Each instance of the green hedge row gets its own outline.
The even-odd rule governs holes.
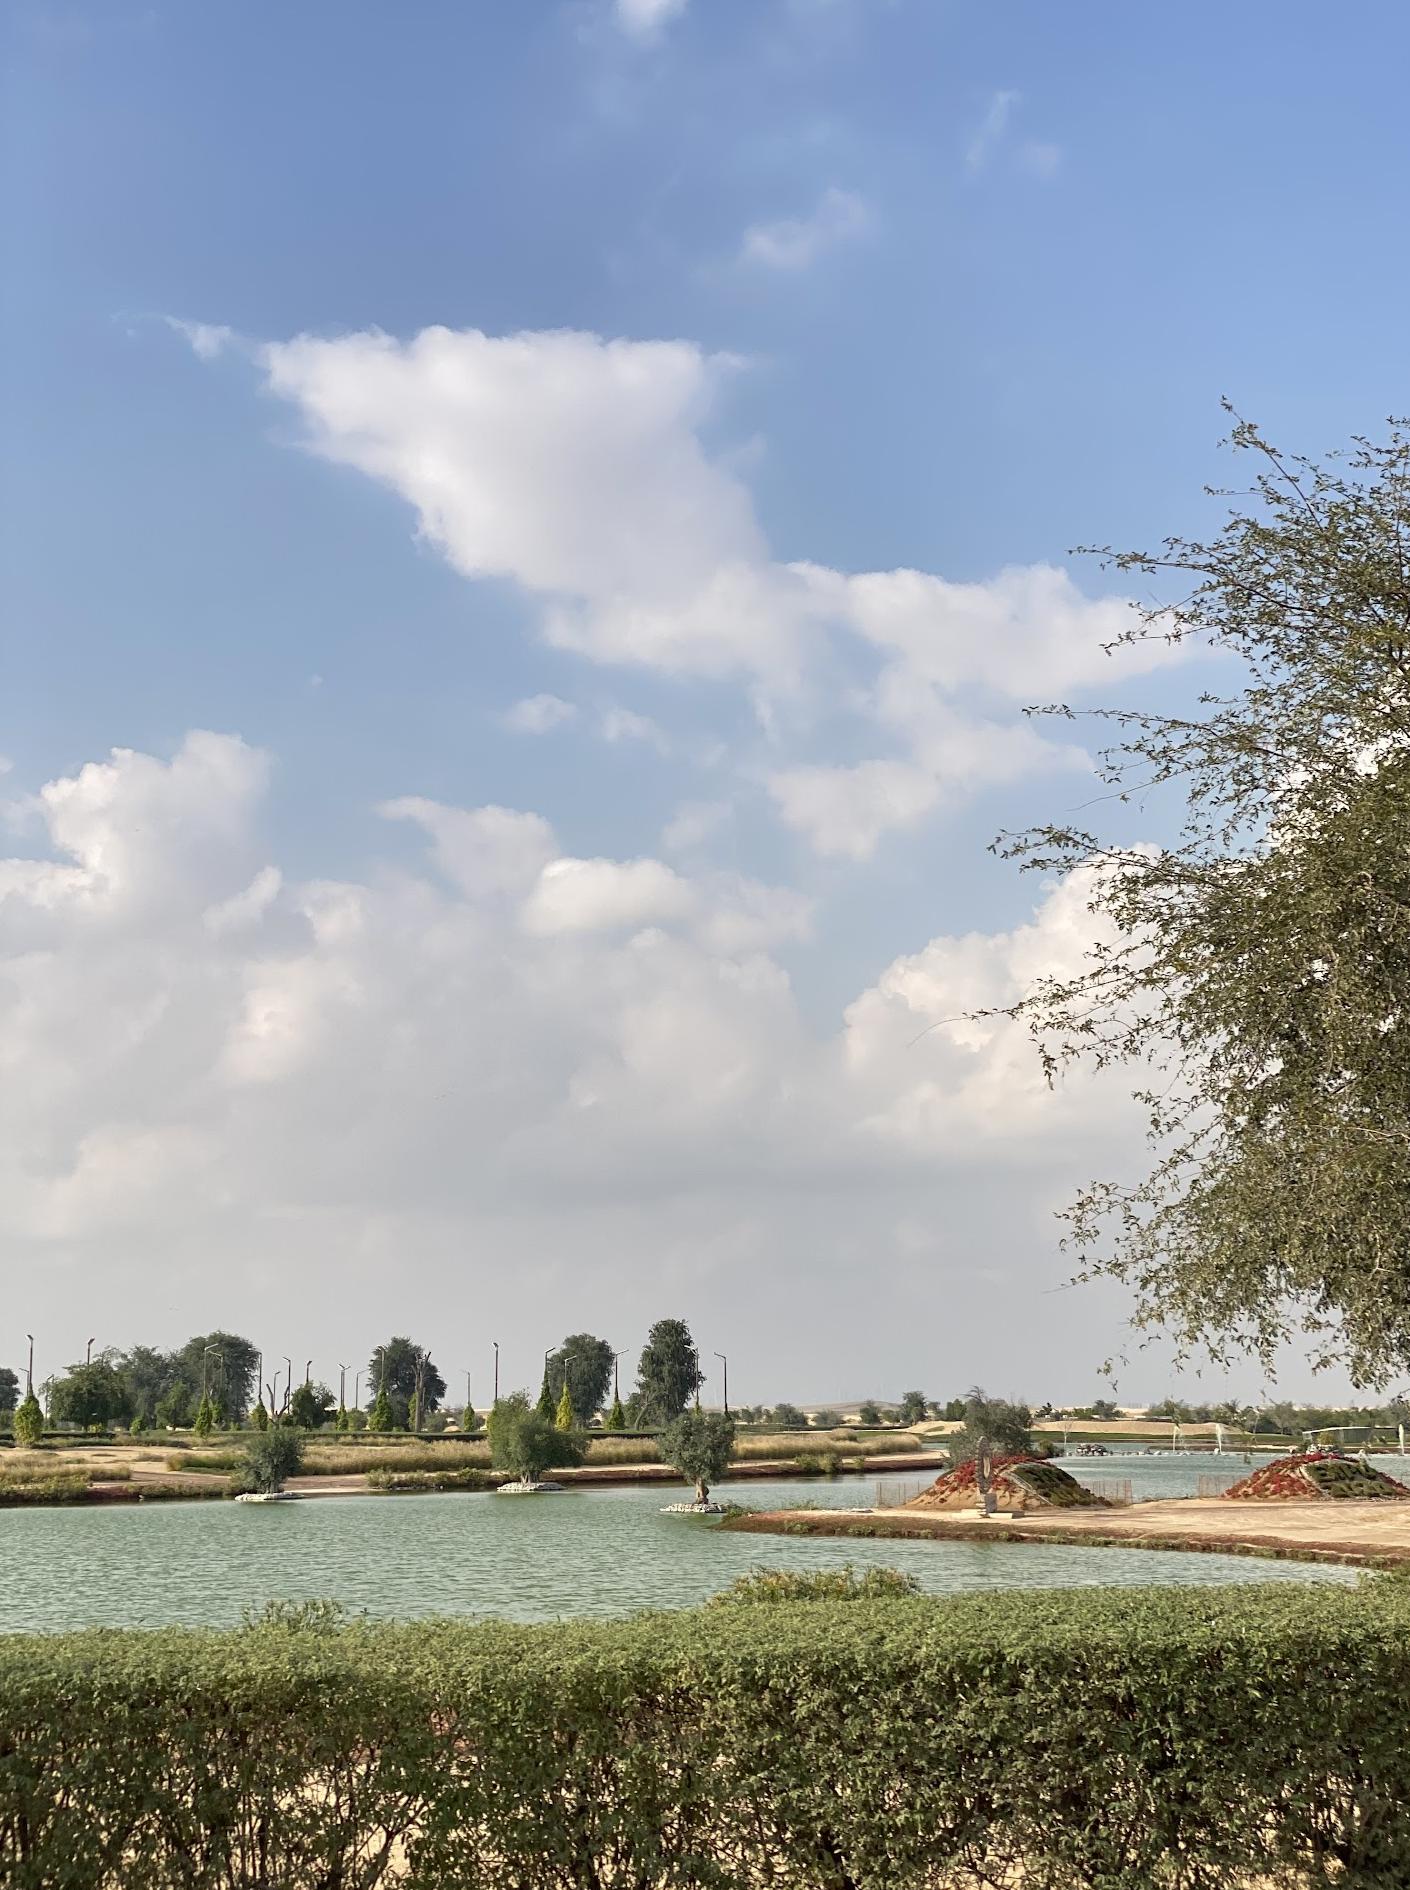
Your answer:
[[[551,1890],[789,1886],[796,1890],[898,1890],[1022,1882],[1024,1890],[1196,1890],[1251,1882],[1403,1890],[1410,1878],[1410,1588],[1387,1580],[1357,1591],[1285,1585],[1239,1590],[1111,1591],[718,1608],[614,1623],[538,1626],[443,1624],[0,1638],[0,1880],[17,1890],[171,1890],[175,1886],[348,1890],[386,1883],[424,1890]]]

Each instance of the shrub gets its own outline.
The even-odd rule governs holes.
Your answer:
[[[89,1490],[89,1476],[84,1470],[54,1470],[36,1473],[0,1471],[0,1507],[14,1507],[32,1504],[58,1504],[84,1501]]]
[[[489,1414],[488,1429],[493,1465],[528,1483],[538,1481],[548,1469],[581,1464],[585,1448],[575,1436],[559,1430],[553,1420],[529,1402],[526,1393],[518,1392],[500,1400]]]
[[[379,1390],[368,1415],[367,1430],[376,1433],[388,1433],[393,1427],[393,1414],[390,1400],[384,1387]]]
[[[840,1471],[841,1455],[836,1449],[800,1452],[792,1461],[796,1474],[803,1475],[836,1476]]]
[[[1410,1760],[1402,1704],[1410,1692],[1410,1589],[1387,1582],[1360,1591],[1303,1587],[1019,1593],[723,1606],[621,1622],[349,1624],[287,1617],[245,1630],[0,1637],[0,1866],[12,1890],[157,1890],[168,1885],[336,1884],[440,1890],[451,1884],[561,1890],[566,1885],[858,1885],[873,1890],[1022,1882],[1043,1890],[1183,1890],[1257,1882],[1396,1890],[1410,1855]]]
[[[250,1492],[270,1494],[280,1492],[286,1479],[297,1474],[302,1462],[304,1446],[302,1434],[294,1428],[280,1424],[260,1433],[253,1434],[245,1447],[243,1468],[237,1475],[237,1487]]]
[[[769,1602],[894,1599],[919,1593],[916,1577],[891,1568],[873,1567],[857,1575],[850,1563],[839,1569],[799,1570],[757,1569],[736,1580],[730,1587],[714,1598],[710,1605]]]
[[[378,1469],[369,1472],[366,1479],[369,1489],[385,1493],[440,1492],[447,1491],[486,1491],[496,1487],[497,1479],[491,1472],[476,1467],[402,1471]]]
[[[16,1409],[13,1419],[13,1431],[16,1444],[23,1447],[33,1447],[42,1440],[44,1426],[43,1413],[37,1400],[31,1391]]]

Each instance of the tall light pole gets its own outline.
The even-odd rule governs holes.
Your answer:
[[[287,1377],[283,1408],[288,1408],[291,1402],[292,1382],[292,1360],[286,1354],[284,1360],[286,1367]]]
[[[614,1401],[620,1405],[619,1364],[620,1357],[625,1354],[620,1351],[613,1353],[613,1375]]]
[[[355,1374],[354,1408],[360,1409],[360,1380],[361,1374],[359,1369]]]
[[[309,1385],[311,1381],[311,1367],[312,1361],[311,1357],[306,1363],[305,1387]]]
[[[339,1405],[340,1412],[345,1409],[345,1385],[346,1365],[340,1362],[339,1367],[340,1374]]]
[[[262,1351],[257,1353],[257,1371],[256,1382],[257,1400],[261,1398],[265,1389],[263,1378],[263,1356]]]
[[[728,1364],[727,1355],[717,1351],[713,1354],[723,1362],[723,1384],[724,1416],[729,1417],[728,1382]]]
[[[465,1416],[471,1415],[471,1371],[467,1368],[465,1372],[466,1386]]]
[[[29,1348],[26,1375],[27,1398],[33,1398],[33,1358],[34,1338],[32,1334],[26,1334]]]
[[[203,1350],[203,1364],[202,1399],[204,1403],[208,1396],[208,1363],[211,1352],[219,1350],[214,1344],[207,1344]]]
[[[492,1341],[494,1356],[494,1377],[493,1381],[494,1395],[494,1402],[497,1406],[499,1400],[499,1360],[500,1346],[498,1341]]]
[[[92,1347],[95,1341],[91,1336],[87,1342],[86,1357],[85,1364],[91,1364],[92,1352]]]

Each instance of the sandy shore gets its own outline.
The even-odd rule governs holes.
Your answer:
[[[722,1527],[741,1532],[975,1540],[994,1539],[1258,1554],[1372,1566],[1410,1563],[1410,1502],[1294,1502],[1239,1503],[1220,1499],[1183,1498],[1140,1503],[1119,1509],[1005,1514],[987,1520],[978,1513],[895,1510],[808,1510],[757,1512],[727,1521]]]

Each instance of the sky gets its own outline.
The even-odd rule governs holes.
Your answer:
[[[1135,1349],[1119,1289],[1071,1286],[1054,1210],[1089,1176],[1140,1172],[1139,1124],[1121,1081],[1073,1074],[1051,1092],[1021,1027],[966,1015],[1011,1004],[1043,973],[1077,968],[1094,935],[1082,888],[1023,877],[988,850],[995,834],[1088,807],[1097,791],[1083,727],[1026,718],[1032,702],[1188,704],[1211,677],[1197,653],[1106,651],[1133,602],[1077,544],[1139,545],[1217,524],[1224,395],[1289,447],[1321,452],[1405,409],[1407,16],[1266,0],[1179,10],[960,6],[933,0],[456,0],[14,4],[2,14],[0,709],[0,1360],[54,1370],[96,1344],[170,1343],[219,1325],[334,1374],[394,1330],[416,1336],[484,1402],[496,1338],[506,1384],[536,1384],[545,1347],[587,1328],[633,1357],[656,1317],[690,1320],[717,1396],[722,1352],[736,1403],[991,1391],[1047,1400],[1118,1396],[1263,1394],[1256,1369],[1176,1377],[1166,1348]],[[1279,1393],[1336,1392],[1290,1352]],[[1128,814],[1123,837],[1160,839],[1155,808]]]

